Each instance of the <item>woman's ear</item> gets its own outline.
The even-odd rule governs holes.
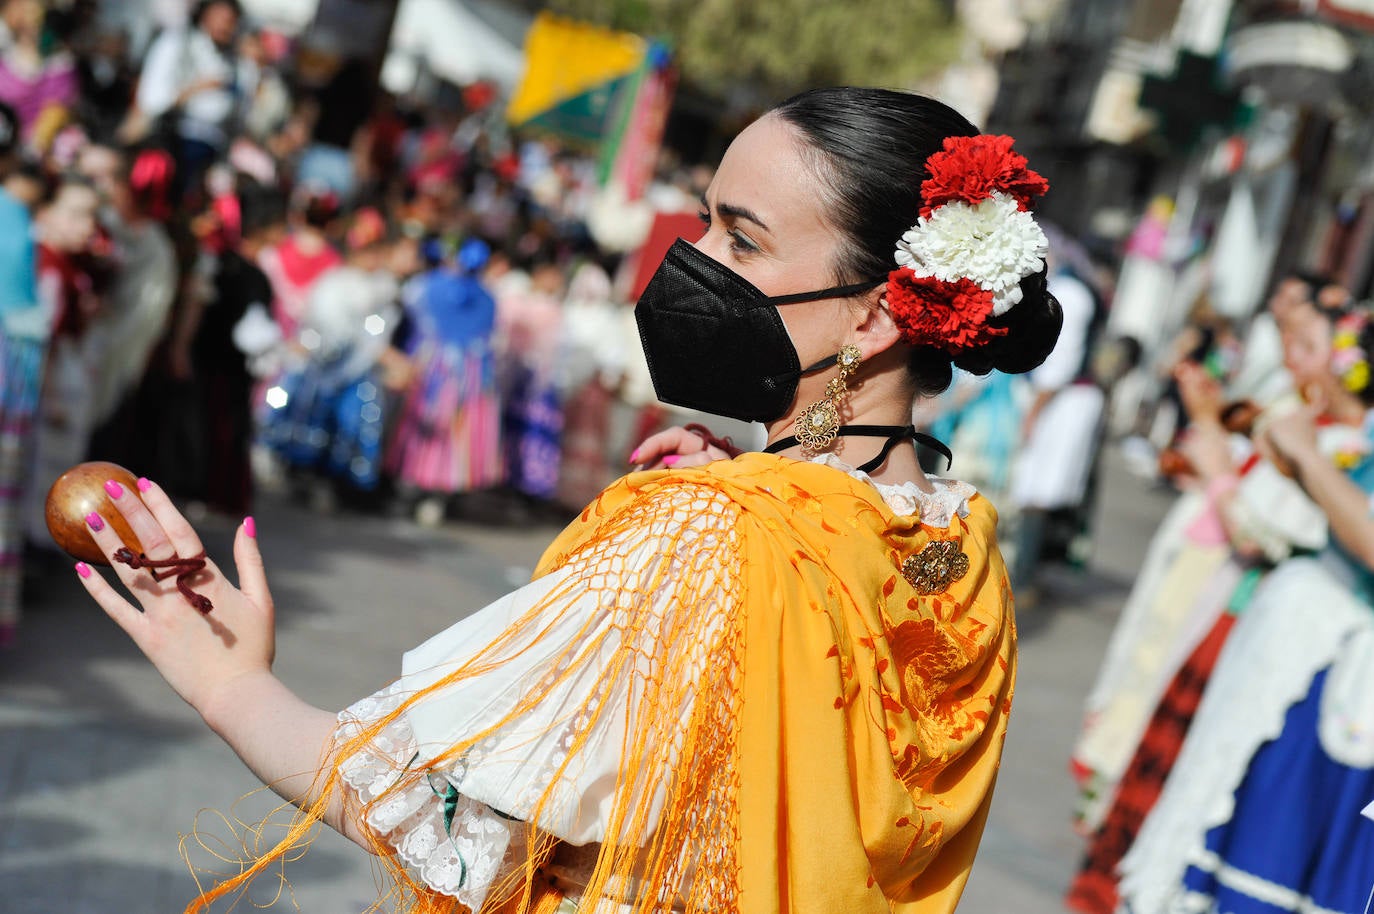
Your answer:
[[[861,306],[855,309],[854,342],[861,351],[864,359],[869,360],[888,350],[901,339],[901,333],[892,316],[886,301],[886,283],[864,296]]]

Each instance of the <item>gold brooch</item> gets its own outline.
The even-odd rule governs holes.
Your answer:
[[[969,556],[960,551],[955,541],[936,541],[929,544],[918,554],[907,558],[902,567],[903,575],[919,594],[926,595],[944,592],[955,582],[963,578],[970,570]]]

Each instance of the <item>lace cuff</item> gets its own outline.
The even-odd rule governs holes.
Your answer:
[[[367,748],[343,760],[339,768],[344,781],[365,807],[364,823],[393,847],[424,885],[476,911],[480,910],[492,886],[512,869],[523,864],[527,855],[527,826],[459,793],[466,767],[460,764],[447,771],[430,771],[427,778],[404,790],[387,793],[418,755],[415,736],[404,714],[391,723]],[[400,681],[354,704],[339,714],[338,739],[349,740],[400,706],[409,694]],[[369,805],[385,794],[383,802]]]

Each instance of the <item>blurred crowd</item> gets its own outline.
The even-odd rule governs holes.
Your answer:
[[[1180,492],[1152,541],[1107,650],[1073,755],[1073,770],[1083,789],[1078,821],[1089,845],[1067,899],[1069,909],[1090,914],[1200,910],[1255,912],[1278,910],[1364,911],[1374,880],[1374,822],[1361,814],[1374,806],[1374,523],[1369,516],[1374,487],[1373,309],[1328,277],[1296,270],[1277,279],[1266,307],[1247,327],[1236,327],[1200,303],[1184,329],[1159,357],[1152,377],[1160,391],[1126,448],[1136,464]]]
[[[42,506],[50,481],[83,459],[110,460],[157,480],[184,505],[235,516],[248,512],[255,484],[280,484],[319,508],[338,503],[407,512],[432,525],[463,506],[466,492],[497,498],[504,518],[555,516],[583,507],[612,477],[635,442],[666,421],[642,364],[620,256],[592,241],[597,162],[547,139],[512,135],[488,85],[473,84],[439,105],[387,97],[367,64],[310,52],[252,25],[234,0],[204,0],[193,7],[184,26],[163,29],[142,49],[103,26],[94,4],[4,0],[0,5],[0,436],[0,643],[14,640],[25,568],[41,572],[54,554]],[[660,208],[692,211],[708,176],[669,165],[648,192]]]
[[[671,419],[653,396],[629,305],[632,265],[598,243],[627,221],[605,210],[594,160],[547,139],[513,135],[489,86],[470,85],[446,105],[422,105],[381,94],[371,65],[304,52],[246,22],[235,0],[205,0],[143,47],[102,26],[93,3],[0,0],[0,646],[15,639],[26,567],[42,569],[52,554],[42,510],[50,481],[83,459],[113,460],[158,481],[183,504],[241,517],[264,480],[283,486],[318,508],[349,504],[405,512],[430,525],[496,492],[502,518],[554,516],[583,507],[619,472],[631,447]],[[1202,302],[1163,353],[1108,333],[1114,275],[1072,238],[1052,232],[1048,285],[1064,310],[1064,332],[1048,361],[1025,377],[963,375],[915,418],[957,455],[949,473],[973,483],[1002,509],[1018,608],[1034,611],[1048,564],[1083,564],[1089,551],[1104,442],[1117,434],[1135,467],[1180,495],[1152,543],[1108,649],[1073,758],[1088,849],[1067,903],[1086,914],[1180,910],[1244,910],[1256,886],[1280,910],[1360,911],[1374,877],[1374,827],[1358,814],[1374,797],[1374,459],[1374,312],[1328,278],[1296,271],[1277,280],[1266,309],[1245,326],[1218,317]],[[710,174],[672,167],[649,190],[662,211],[692,211]],[[1296,808],[1309,811],[1303,829],[1279,820]]]

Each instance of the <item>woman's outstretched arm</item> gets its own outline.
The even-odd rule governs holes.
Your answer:
[[[1311,406],[1276,420],[1266,430],[1265,439],[1294,469],[1298,479],[1308,494],[1326,513],[1332,534],[1345,550],[1367,569],[1374,570],[1374,519],[1370,515],[1370,496],[1318,449],[1315,418],[1318,411]]]
[[[317,774],[327,764],[337,717],[302,700],[271,673],[275,649],[274,609],[251,517],[239,525],[233,551],[241,589],[234,587],[211,561],[189,583],[212,602],[214,608],[205,614],[192,607],[170,577],[156,583],[149,572],[112,561],[117,576],[140,605],[136,607],[93,569],[81,563],[76,568],[88,592],[141,649],[169,684],[270,788],[291,803],[305,808],[317,797]],[[113,483],[106,485],[110,504],[87,521],[93,537],[108,558],[123,545],[107,521],[116,510],[124,516],[151,560],[203,555],[204,549],[197,534],[158,486],[140,479],[138,497]],[[326,823],[367,849],[373,849],[357,822],[345,814],[342,799],[335,799],[325,813]]]

